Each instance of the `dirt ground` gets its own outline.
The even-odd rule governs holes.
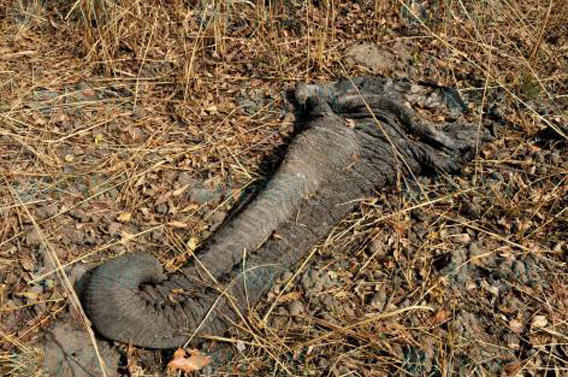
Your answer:
[[[432,82],[456,88],[467,102],[473,117],[486,113],[500,122],[498,139],[480,149],[461,175],[421,178],[368,198],[311,252],[301,266],[283,275],[268,296],[246,316],[246,322],[202,351],[214,355],[213,364],[194,374],[305,376],[568,376],[568,2],[521,0],[472,2],[450,1],[164,1],[80,0],[74,1],[0,0],[0,376],[44,376],[40,341],[53,323],[70,318],[80,325],[82,316],[74,304],[68,288],[84,268],[125,252],[142,251],[154,254],[170,272],[191,258],[192,251],[225,220],[228,212],[259,189],[274,169],[293,130],[294,119],[284,93],[298,82],[322,82],[360,75],[380,75]],[[132,376],[164,376],[173,351],[154,352],[118,344],[120,372]]]

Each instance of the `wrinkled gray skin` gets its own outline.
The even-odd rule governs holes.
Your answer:
[[[452,172],[472,156],[478,127],[459,120],[439,127],[419,118],[405,103],[435,107],[450,117],[459,117],[463,104],[455,92],[444,89],[413,85],[408,82],[377,78],[357,78],[355,87],[347,80],[323,86],[298,85],[295,93],[296,101],[307,117],[304,129],[294,138],[283,161],[267,185],[243,211],[231,219],[214,234],[198,254],[199,264],[191,263],[172,275],[165,276],[159,263],[153,256],[141,254],[125,254],[107,262],[96,269],[87,285],[83,300],[86,312],[99,333],[110,339],[150,348],[171,348],[184,345],[188,339],[205,335],[220,335],[233,323],[240,320],[238,312],[244,313],[260,299],[281,271],[289,270],[361,200],[381,188],[396,183],[397,174],[409,175],[409,170],[416,175],[433,170]]]

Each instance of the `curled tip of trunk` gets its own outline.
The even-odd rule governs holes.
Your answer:
[[[237,319],[237,313],[246,310],[249,300],[257,301],[259,296],[282,270],[281,266],[291,262],[274,252],[273,264],[257,263],[258,256],[251,257],[251,262],[255,267],[244,273],[237,274],[221,294],[202,294],[195,298],[179,297],[167,293],[192,285],[187,275],[175,274],[166,279],[158,260],[150,255],[142,253],[123,254],[103,264],[94,270],[82,295],[85,311],[99,333],[107,338],[148,348],[164,349],[184,346],[189,341],[198,342],[201,335],[217,335],[225,331],[229,323]],[[202,281],[195,280],[196,284],[203,286]],[[161,289],[147,289],[155,286]],[[287,256],[295,260],[295,256]]]
[[[127,343],[133,343],[144,347],[155,348],[170,347],[173,342],[183,344],[186,338],[177,333],[165,319],[161,309],[145,299],[141,294],[140,288],[144,284],[156,284],[162,282],[165,278],[159,261],[152,256],[145,254],[124,254],[98,267],[91,276],[83,294],[83,301],[86,313],[97,330],[105,337]],[[153,326],[148,326],[149,321]]]
[[[373,194],[376,190],[395,183],[399,173],[417,175],[430,170],[454,171],[471,158],[477,142],[488,140],[487,133],[461,118],[460,96],[445,88],[413,85],[407,81],[376,78],[357,78],[326,85],[297,85],[296,102],[308,114],[306,127],[293,140],[283,161],[265,189],[239,214],[217,231],[198,254],[199,263],[186,266],[165,279],[158,262],[151,256],[140,254],[126,254],[106,263],[95,270],[86,288],[85,301],[86,311],[98,331],[108,338],[150,348],[170,348],[182,345],[194,335],[219,335],[269,289],[277,273],[293,268],[308,250],[314,247],[361,199]],[[412,110],[409,103],[425,108],[433,107],[445,113],[453,121],[440,126],[431,123]]]

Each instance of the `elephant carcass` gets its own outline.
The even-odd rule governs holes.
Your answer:
[[[166,277],[155,257],[143,254],[125,254],[107,262],[96,269],[87,285],[83,300],[86,312],[98,332],[107,338],[149,348],[173,348],[204,335],[219,335],[261,298],[279,273],[290,269],[363,199],[373,195],[376,190],[394,184],[400,175],[417,175],[433,171],[454,172],[473,155],[476,143],[477,127],[465,121],[460,114],[464,107],[457,93],[445,88],[414,85],[407,81],[378,78],[359,78],[326,85],[297,85],[294,98],[305,117],[305,127],[294,137],[281,164],[266,186],[246,208],[214,233],[197,255],[197,260]],[[419,116],[408,102],[436,109],[454,120],[446,124],[436,125]]]

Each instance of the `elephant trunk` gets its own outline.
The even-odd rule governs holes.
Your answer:
[[[295,248],[291,240],[289,253],[281,253],[270,247],[268,251],[264,251],[274,232],[283,230],[307,199],[319,192],[323,183],[349,165],[357,148],[356,136],[337,119],[317,122],[293,141],[283,162],[267,185],[245,209],[214,234],[197,256],[198,260],[163,280],[161,268],[153,258],[145,255],[139,260],[138,254],[124,254],[104,264],[95,271],[88,284],[84,301],[86,312],[97,330],[105,337],[150,348],[170,348],[184,344],[196,329],[198,334],[217,334],[223,331],[231,320],[236,320],[239,312],[245,312],[250,302],[256,302],[279,272],[295,264],[305,249]],[[197,289],[202,291],[190,297],[184,293]],[[304,237],[304,242],[309,239],[313,245],[318,240]],[[327,229],[334,223],[330,220]],[[221,284],[229,288],[218,288]]]

